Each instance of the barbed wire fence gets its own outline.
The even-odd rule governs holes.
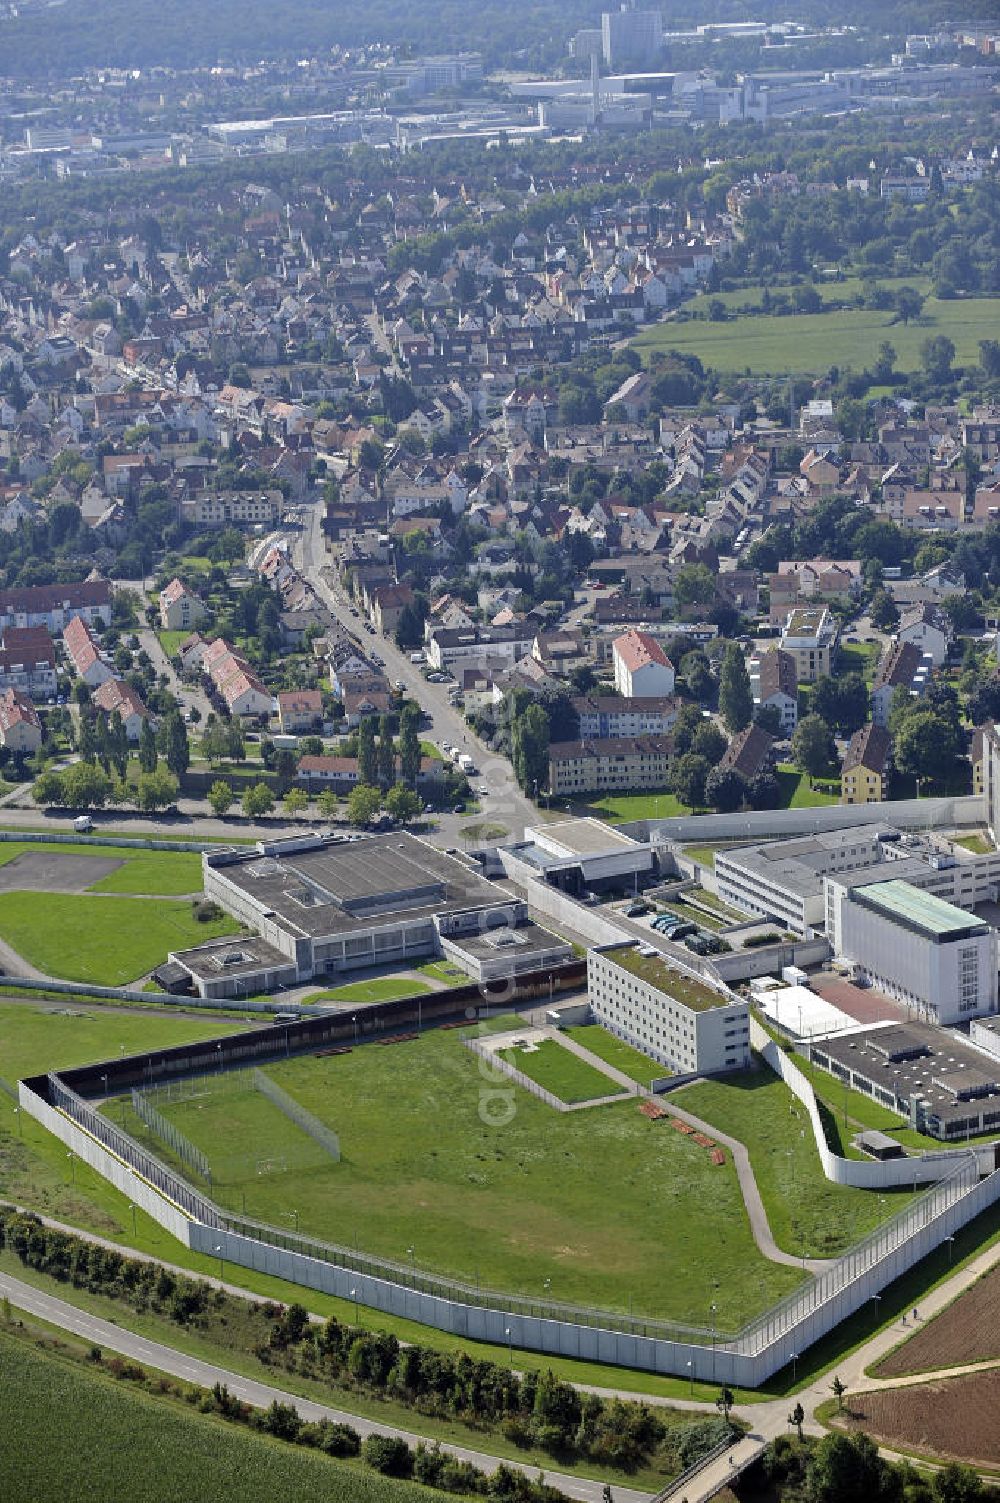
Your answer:
[[[168,1147],[185,1166],[200,1177],[211,1187],[212,1183],[212,1170],[207,1156],[199,1149],[147,1099],[143,1092],[134,1088],[131,1092],[131,1108],[153,1136]]]

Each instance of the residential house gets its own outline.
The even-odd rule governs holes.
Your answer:
[[[892,738],[884,726],[869,722],[853,734],[843,760],[841,776],[841,803],[846,804],[865,804],[885,801],[889,796],[889,781],[891,770]]]
[[[737,772],[748,784],[757,778],[772,771],[774,764],[774,738],[759,725],[752,723],[736,734],[718,764],[720,770]]]
[[[0,634],[0,689],[14,689],[35,699],[48,699],[55,695],[57,687],[56,660],[55,646],[46,627],[7,627]]]
[[[781,649],[793,658],[798,683],[811,683],[821,677],[830,675],[839,633],[836,619],[828,609],[823,607],[814,609],[800,608],[789,613],[781,635]]]
[[[902,688],[912,695],[922,694],[930,681],[932,665],[930,658],[924,654],[919,646],[911,642],[895,641],[887,649],[877,667],[872,687],[872,718],[875,724],[883,727],[887,726],[893,698],[897,690]]]
[[[511,625],[457,630],[435,629],[427,639],[427,660],[434,669],[450,668],[458,664],[493,662],[513,663],[531,653],[535,634],[534,627],[515,621]]]
[[[403,613],[413,605],[414,597],[411,587],[407,584],[394,583],[378,586],[375,590],[372,598],[371,615],[373,623],[380,634],[387,638],[394,636]]]
[[[141,698],[131,686],[119,678],[111,677],[99,685],[93,696],[94,706],[110,718],[116,712],[121,715],[128,741],[138,743],[143,722],[150,717]]]
[[[662,788],[666,786],[668,767],[672,750],[672,736],[665,735],[583,740],[551,744],[549,751],[549,793],[558,796],[570,796],[597,791],[619,791]]]
[[[16,755],[28,755],[38,750],[42,741],[42,730],[39,716],[30,698],[15,688],[6,688],[0,694],[0,746]]]
[[[111,585],[105,580],[88,580],[79,583],[20,587],[0,590],[0,628],[44,626],[53,634],[60,632],[71,619],[78,616],[89,625],[101,628],[110,626],[112,610]]]
[[[618,693],[627,698],[643,698],[672,696],[675,684],[675,669],[660,643],[649,632],[633,629],[614,640],[612,649],[615,684]]]
[[[296,735],[321,730],[323,722],[323,702],[321,690],[316,689],[298,689],[278,692],[277,698],[279,723],[283,733]]]
[[[159,597],[159,607],[161,628],[165,630],[193,630],[206,615],[206,608],[201,598],[181,580],[175,577],[162,590]]]
[[[591,741],[664,735],[675,722],[678,712],[677,700],[669,696],[628,698],[622,695],[592,695],[575,698],[571,703],[579,718],[579,735],[581,740]]]
[[[954,631],[951,620],[947,613],[937,605],[926,603],[914,606],[903,612],[895,636],[900,641],[912,643],[930,658],[935,668],[940,667],[946,662]]]
[[[797,725],[798,703],[798,684],[795,657],[781,648],[773,648],[759,653],[750,660],[749,673],[754,703],[757,709],[773,708],[777,710],[781,732],[786,736],[791,735]]]
[[[70,619],[63,632],[63,643],[73,674],[93,689],[113,677],[113,671],[102,656],[99,644],[91,629],[83,618],[78,616]]]
[[[273,697],[243,656],[221,638],[211,643],[202,657],[201,666],[231,716],[236,718],[269,716],[273,709]]]

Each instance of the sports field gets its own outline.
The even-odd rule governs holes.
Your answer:
[[[712,1300],[718,1304],[720,1327],[737,1325],[800,1281],[797,1270],[768,1263],[756,1252],[732,1165],[712,1166],[708,1153],[664,1125],[644,1119],[633,1101],[562,1114],[487,1069],[454,1031],[433,1030],[408,1043],[364,1045],[342,1056],[301,1058],[267,1064],[269,1077],[339,1135],[342,1160],[312,1169],[282,1171],[256,1160],[283,1156],[259,1110],[260,1098],[249,1095],[236,1118],[231,1100],[156,1105],[210,1159],[245,1154],[244,1181],[226,1187],[226,1199],[251,1215],[290,1230],[297,1210],[300,1231],[408,1262],[446,1274],[481,1281],[482,1287],[541,1294],[548,1279],[551,1297],[634,1312],[704,1323]],[[518,1021],[508,1017],[495,1025],[509,1030]]]
[[[238,932],[238,925],[227,916],[204,923],[196,921],[189,903],[158,898],[97,896],[83,893],[0,891],[0,935],[24,960],[47,976],[100,985],[127,985],[160,964],[170,951],[194,946],[211,938]]]
[[[646,361],[651,352],[673,350],[698,356],[707,367],[726,372],[750,371],[757,374],[822,373],[834,365],[858,370],[875,365],[880,344],[888,339],[896,350],[898,370],[911,371],[920,368],[920,347],[926,338],[944,334],[956,344],[956,365],[979,363],[979,340],[1000,335],[1000,299],[939,300],[928,297],[920,320],[906,325],[894,321],[893,312],[851,309],[814,314],[744,316],[725,322],[692,321],[679,323],[669,320],[648,328],[632,344]]]
[[[45,870],[58,881],[60,872],[73,872],[72,889],[99,892],[178,896],[202,892],[201,856],[198,852],[144,850],[125,846],[76,844],[68,842],[40,842],[0,841],[0,867],[4,887],[19,886],[15,873],[19,870],[33,871],[39,877],[39,886],[48,889]],[[113,863],[115,869],[103,876],[107,863]],[[25,880],[19,884],[26,889],[36,882]],[[51,859],[57,857],[71,858],[61,862]],[[88,869],[94,874],[88,881]]]

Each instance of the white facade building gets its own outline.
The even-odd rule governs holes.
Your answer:
[[[674,668],[659,642],[649,633],[633,629],[616,638],[612,648],[615,682],[618,693],[630,699],[672,696],[676,679]]]
[[[750,1064],[749,1004],[674,968],[652,946],[627,944],[588,951],[588,988],[592,1010],[604,1027],[665,1066],[671,1073],[705,1074],[745,1068]]]

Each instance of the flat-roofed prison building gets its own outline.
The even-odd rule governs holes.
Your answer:
[[[588,951],[588,987],[592,1012],[607,1029],[677,1074],[712,1073],[745,1068],[750,1064],[749,1003],[680,970],[649,945],[626,944]]]

